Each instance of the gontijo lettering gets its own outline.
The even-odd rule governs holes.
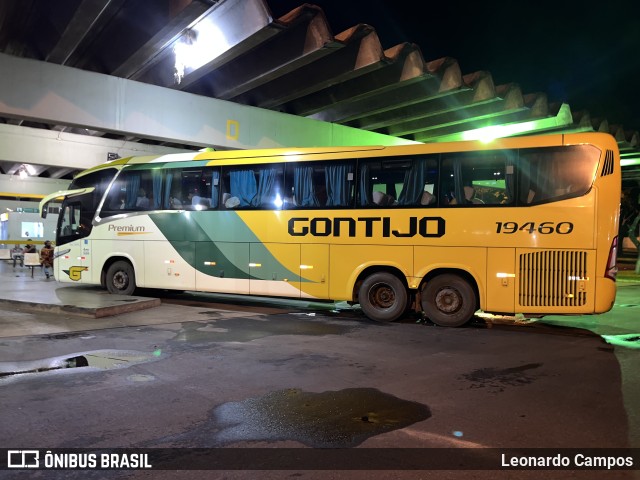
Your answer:
[[[406,221],[392,220],[392,217],[360,217],[356,218],[346,217],[336,217],[332,219],[324,217],[313,218],[305,217],[295,217],[290,219],[288,223],[288,233],[292,236],[304,236],[309,235],[323,237],[329,236],[338,237],[342,236],[355,237],[357,233],[362,234],[366,237],[378,236],[383,237],[413,237],[417,235],[424,237],[442,237],[445,233],[445,220],[441,217],[415,217],[411,216]]]

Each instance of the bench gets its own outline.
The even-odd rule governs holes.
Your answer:
[[[34,267],[41,266],[40,259],[40,257],[38,253],[25,253],[24,256],[24,266],[32,268],[31,269],[31,276],[33,279],[34,271]]]
[[[10,249],[0,249],[0,260],[12,260],[12,257]]]

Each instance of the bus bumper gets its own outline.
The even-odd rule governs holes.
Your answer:
[[[616,291],[616,283],[609,278],[599,277],[596,282],[594,313],[605,313],[612,309],[615,301]]]

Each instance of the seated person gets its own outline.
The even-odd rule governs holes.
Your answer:
[[[382,206],[387,206],[396,204],[394,197],[379,191],[374,191],[372,195],[373,202],[377,205]]]
[[[194,189],[189,192],[188,197],[188,198],[191,203],[191,205],[195,206],[200,205],[208,207],[210,206],[210,200],[206,198],[200,196],[199,193],[198,189]]]
[[[240,199],[237,197],[228,194],[224,194],[223,196],[224,204],[225,208],[230,209],[237,208],[240,204]],[[224,195],[229,195],[225,200]]]
[[[23,250],[23,252],[24,254],[29,253],[37,253],[37,251],[35,245],[29,243],[28,242]],[[26,241],[30,242],[33,240],[29,239]]]
[[[23,249],[19,246],[21,245],[15,245],[13,249],[12,248],[10,252],[13,260],[13,268],[15,268],[18,261],[19,263],[20,261],[20,266],[23,267],[24,265],[24,254]]]
[[[466,204],[485,204],[481,199],[475,197],[475,188],[471,186],[464,186],[463,189],[465,199],[464,202]],[[455,197],[452,197],[449,203],[451,205],[457,205],[458,203]]]
[[[427,191],[424,191],[421,198],[420,203],[422,205],[429,205],[434,203],[436,199],[434,195]]]
[[[465,200],[467,203],[478,204],[484,204],[484,202],[480,199],[476,197],[476,192],[474,187],[470,186],[465,186],[464,189]]]
[[[145,190],[143,188],[139,188],[138,196],[136,202],[136,207],[139,208],[144,209],[148,209],[150,206],[150,202],[149,198],[147,198]]]
[[[528,193],[527,199],[526,203],[532,203],[536,195],[536,192],[532,189],[530,189]]]

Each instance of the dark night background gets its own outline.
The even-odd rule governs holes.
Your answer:
[[[319,6],[324,10],[333,33],[337,34],[358,23],[367,23],[374,27],[385,49],[402,42],[411,42],[419,46],[426,61],[448,56],[457,59],[464,75],[480,70],[490,71],[495,84],[518,83],[524,94],[536,92],[547,93],[550,102],[568,102],[573,111],[588,110],[593,118],[606,118],[611,125],[621,124],[628,130],[640,130],[640,0],[536,2],[492,0],[468,2],[437,1],[341,0],[317,0],[308,2]],[[294,0],[267,0],[275,19],[304,3]]]

